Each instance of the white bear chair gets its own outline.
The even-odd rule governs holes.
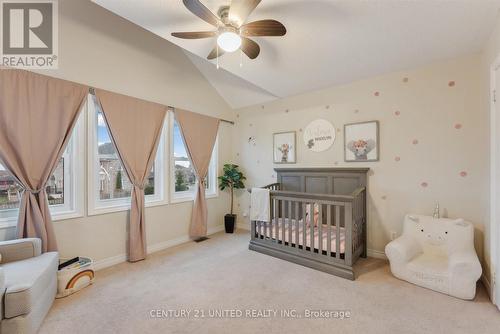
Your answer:
[[[385,248],[385,252],[389,260],[392,273],[398,278],[420,286],[463,299],[469,300],[475,297],[477,280],[481,277],[482,270],[474,246],[474,226],[460,218],[456,220],[417,215],[405,215],[403,235],[389,243]]]

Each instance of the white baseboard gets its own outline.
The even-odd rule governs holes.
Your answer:
[[[487,277],[483,274],[481,276],[481,280],[487,291],[488,295],[489,296],[491,301],[493,301],[492,291],[490,282]]]
[[[106,258],[101,260],[95,261],[94,265],[94,269],[97,271],[102,269],[107,268],[126,261],[126,254],[122,254],[115,256]]]
[[[388,260],[386,255],[385,252],[371,249],[368,249],[367,252],[368,257],[371,257],[379,259]]]
[[[242,229],[244,230],[251,231],[251,224],[246,222],[242,222],[244,223],[238,223],[236,224],[238,229]]]
[[[190,236],[186,235],[178,238],[173,239],[147,246],[147,253],[150,254],[169,248],[191,241]],[[126,262],[127,258],[126,253],[118,255],[99,260],[94,263],[94,267],[96,271],[116,265],[120,263]],[[224,225],[219,225],[208,228],[207,235],[211,235],[220,232],[224,230]]]

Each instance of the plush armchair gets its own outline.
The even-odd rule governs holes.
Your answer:
[[[420,286],[463,299],[473,299],[476,291],[476,283],[482,272],[481,266],[474,248],[474,228],[472,224],[460,219],[439,219],[427,216],[413,215],[406,215],[404,221],[404,227],[402,236],[391,242],[385,247],[385,252],[389,260],[392,273],[398,278]]]
[[[0,295],[2,299],[0,306],[0,334],[20,333],[25,334],[36,333],[53,302],[57,291],[58,252],[41,253],[41,239],[19,239],[10,241],[0,242]]]

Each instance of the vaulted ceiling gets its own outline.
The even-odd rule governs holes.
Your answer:
[[[251,60],[237,52],[219,57],[220,70],[215,68],[215,60],[209,61],[205,58],[215,45],[215,38],[195,40],[184,40],[170,36],[173,31],[196,31],[213,30],[212,26],[196,17],[186,9],[181,0],[92,0],[97,4],[183,48],[193,63],[233,108],[237,108],[345,83],[389,72],[412,68],[431,62],[480,51],[492,30],[500,5],[500,0],[424,0],[414,1],[392,0],[263,0],[247,21],[273,18],[283,23],[287,29],[285,37],[261,37],[253,38],[261,45],[261,53],[257,59]],[[230,5],[231,0],[201,0],[215,14],[221,5]]]

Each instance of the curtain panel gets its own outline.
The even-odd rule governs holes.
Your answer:
[[[128,176],[133,185],[131,203],[128,245],[128,261],[133,262],[145,259],[147,253],[145,223],[145,200],[144,189],[146,181],[154,162],[167,110],[166,106],[102,90],[96,90],[95,94],[100,104],[114,144]]]
[[[1,68],[0,73],[0,161],[24,189],[21,200],[17,228],[17,236],[21,238],[36,237],[42,239],[42,252],[58,250],[51,219],[46,192],[46,183],[57,166],[59,160],[63,154],[71,135],[88,91],[88,87],[63,80],[49,77],[22,70]]]
[[[194,201],[189,234],[191,238],[195,239],[207,236],[207,221],[208,213],[205,195],[205,183],[213,150],[217,136],[220,119],[207,116],[179,109],[175,109],[175,116],[178,123],[192,164],[198,181],[198,187]]]

